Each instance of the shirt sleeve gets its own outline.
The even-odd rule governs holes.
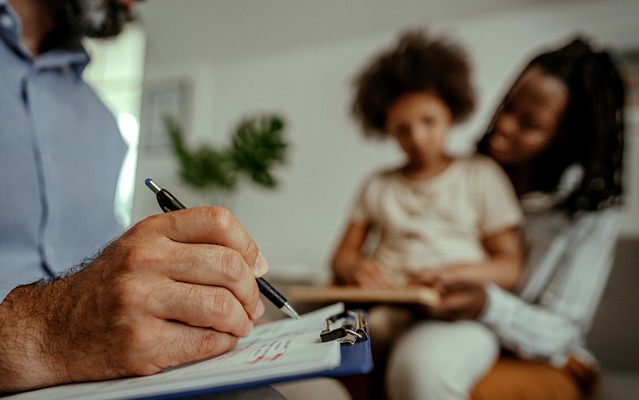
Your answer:
[[[510,180],[500,166],[490,159],[486,157],[477,157],[473,167],[477,201],[481,208],[479,227],[484,234],[491,234],[520,225],[523,215],[515,192]]]
[[[9,285],[0,283],[0,303],[2,303],[6,297],[14,288],[12,285]]]
[[[613,261],[618,227],[618,216],[616,210],[604,210],[580,219],[571,231],[572,237],[566,251],[560,259],[555,272],[537,296],[538,300],[534,302],[528,302],[514,294],[490,284],[486,287],[487,295],[487,305],[480,319],[494,330],[504,347],[525,358],[542,360],[558,366],[563,365],[573,350],[583,344],[583,337],[588,330],[606,284]]]
[[[363,222],[369,222],[371,219],[371,192],[373,189],[374,183],[376,180],[376,175],[372,175],[367,177],[360,186],[351,209],[350,216],[350,221]]]

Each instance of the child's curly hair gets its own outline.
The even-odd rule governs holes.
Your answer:
[[[355,95],[352,105],[352,114],[360,123],[366,136],[383,138],[387,136],[385,130],[387,110],[402,96],[409,93],[422,92],[433,93],[440,97],[451,111],[455,123],[465,120],[473,111],[475,103],[475,94],[471,79],[471,68],[465,52],[461,47],[444,38],[429,38],[423,31],[413,30],[402,34],[395,46],[377,55],[360,73],[354,81]]]

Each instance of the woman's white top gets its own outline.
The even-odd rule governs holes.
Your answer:
[[[520,286],[514,294],[492,285],[487,285],[487,305],[479,319],[494,329],[504,347],[525,358],[542,360],[561,367],[570,355],[592,364],[597,362],[586,347],[585,338],[607,282],[614,259],[619,223],[619,211],[613,207],[599,211],[577,214],[572,219],[564,213],[553,209],[551,196],[534,195],[522,200],[525,215],[524,232],[526,251],[525,275]]]

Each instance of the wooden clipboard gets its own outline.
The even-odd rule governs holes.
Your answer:
[[[377,303],[412,304],[431,305],[437,305],[440,300],[440,295],[436,290],[424,287],[407,288],[397,289],[366,289],[354,286],[293,286],[287,291],[287,295],[290,301],[304,303],[327,303],[340,302],[360,304]]]

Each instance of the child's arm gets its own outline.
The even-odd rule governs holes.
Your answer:
[[[495,234],[484,237],[482,241],[488,257],[482,262],[476,263],[463,263],[443,266],[439,268],[424,270],[415,273],[409,283],[433,286],[442,289],[458,284],[469,283],[478,284],[492,282],[506,289],[512,289],[517,284],[521,274],[523,266],[522,246],[518,228],[512,228]]]
[[[336,250],[332,259],[331,265],[333,272],[335,283],[345,285],[343,284],[356,285],[371,288],[385,288],[392,287],[374,261],[364,256],[362,250],[364,245],[370,228],[369,225],[363,222],[351,221],[348,225]]]

